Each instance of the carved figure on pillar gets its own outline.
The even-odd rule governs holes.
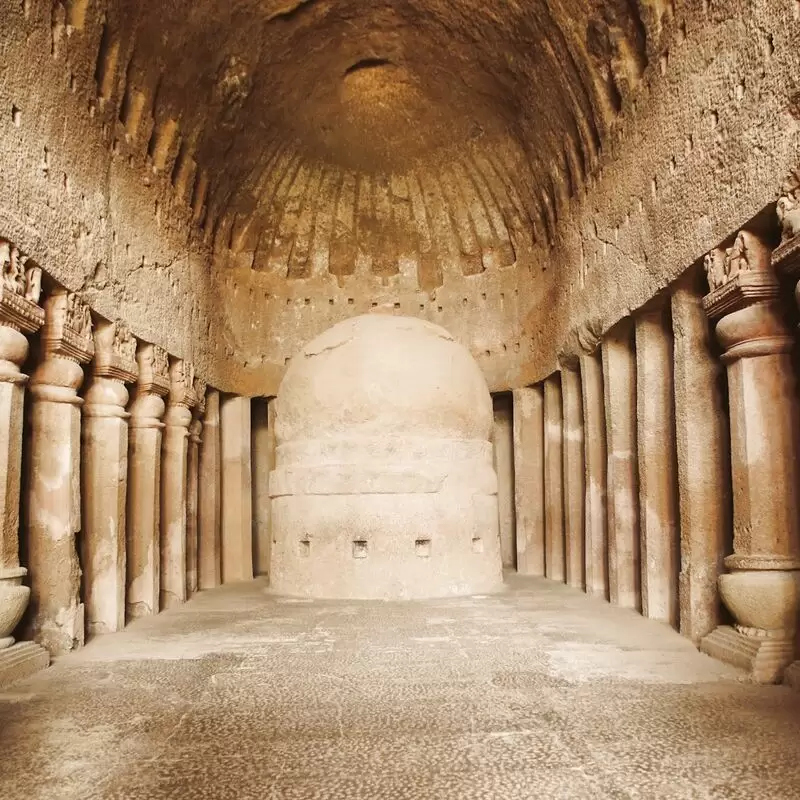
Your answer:
[[[189,431],[187,462],[187,487],[186,552],[186,592],[189,597],[198,591],[199,555],[199,457],[203,426],[203,416],[205,412],[207,383],[202,378],[194,377],[194,392],[198,402],[194,409]]]
[[[791,173],[786,179],[781,189],[781,194],[776,205],[776,212],[781,229],[781,243],[774,253],[773,260],[777,263],[784,261],[786,256],[800,248],[800,169]]]
[[[192,420],[192,409],[198,404],[194,386],[194,368],[191,363],[176,358],[170,368],[170,389],[166,414],[164,419],[165,427],[162,452],[161,487],[161,582],[160,605],[162,610],[186,602],[186,542],[187,526],[188,444],[189,430]]]
[[[160,504],[162,420],[166,408],[164,398],[169,394],[170,386],[168,356],[163,349],[155,345],[142,343],[137,350],[138,378],[133,401],[130,407],[128,457],[128,487],[126,547],[126,617],[130,619],[158,613],[160,586]]]
[[[0,476],[0,546],[0,687],[46,666],[49,662],[49,653],[31,641],[15,644],[12,635],[28,607],[31,589],[21,583],[28,572],[20,563],[19,550],[19,518],[24,392],[28,377],[19,370],[29,351],[27,335],[34,333],[44,324],[44,310],[38,306],[41,282],[41,270],[28,262],[9,241],[0,238],[0,268],[3,272],[0,287]]]
[[[126,503],[128,460],[128,414],[125,410],[129,395],[124,383],[134,382],[139,374],[136,356],[136,342],[125,322],[101,322],[94,333],[95,351],[92,380],[86,392],[84,404],[82,497],[83,501],[82,558],[85,575],[86,626],[89,634],[113,632],[124,628],[126,575],[125,559]]]
[[[742,230],[726,253],[723,283],[703,299],[703,308],[716,326],[716,335],[724,350],[722,358],[728,370],[731,434],[731,461],[734,507],[734,552],[724,560],[729,573],[719,576],[719,595],[735,619],[735,627],[721,626],[700,641],[702,651],[748,669],[755,680],[764,683],[780,680],[784,669],[793,659],[800,598],[800,487],[796,455],[800,439],[800,418],[791,355],[794,343],[780,299],[780,285],[771,265],[770,248],[753,233]]]
[[[88,306],[76,294],[57,288],[45,301],[45,322],[41,337],[41,360],[31,379],[30,460],[29,490],[26,498],[28,541],[32,592],[30,634],[54,656],[83,645],[84,639],[84,608],[80,595],[81,573],[74,537],[81,529],[80,486],[80,454],[81,400],[76,394],[84,379],[82,364],[89,363],[94,353],[91,318]]]

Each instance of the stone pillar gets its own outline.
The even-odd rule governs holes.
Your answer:
[[[516,536],[517,552],[517,569],[520,574],[544,577],[545,571],[544,419],[544,396],[542,384],[532,387],[515,390],[513,394],[513,414]]]
[[[203,423],[202,418],[205,408],[206,382],[195,376],[194,390],[197,401],[189,428],[187,463],[186,535],[186,593],[189,598],[198,591],[199,585],[199,453],[202,440]]]
[[[19,369],[26,359],[29,347],[26,335],[36,332],[44,322],[44,312],[39,306],[41,271],[35,266],[26,267],[26,258],[6,240],[0,240],[0,391],[0,517],[0,688],[49,665],[49,655],[45,649],[31,642],[14,643],[13,634],[27,608],[30,596],[30,588],[21,584],[28,571],[20,565],[19,542],[21,463],[23,428],[24,391],[28,378]]]
[[[127,588],[126,609],[128,619],[156,614],[159,610],[160,578],[160,501],[162,421],[165,410],[164,398],[170,390],[168,355],[162,348],[151,344],[140,344],[137,355],[139,376],[133,401],[130,408],[128,495],[127,510]]]
[[[674,343],[674,390],[680,542],[679,612],[681,633],[697,644],[719,624],[721,607],[717,585],[718,576],[723,572],[723,557],[730,551],[731,517],[730,439],[725,384],[724,368],[712,351],[711,333],[702,306],[702,292],[694,286],[696,278],[692,274],[676,287],[670,300]]]
[[[680,541],[678,524],[677,469],[673,392],[674,385],[672,331],[665,307],[646,309],[637,315],[635,321],[637,407],[637,432],[640,524],[642,614],[647,617],[668,623],[677,629],[679,625],[678,585],[680,568]]]
[[[253,576],[251,449],[251,415],[249,398],[237,396],[225,396],[221,404],[222,472],[222,583],[251,580]]]
[[[31,379],[30,454],[28,488],[26,500],[26,521],[32,596],[31,601],[30,634],[54,656],[63,654],[84,644],[84,607],[80,597],[81,573],[75,538],[81,528],[80,479],[81,400],[76,394],[84,379],[81,363],[88,363],[94,352],[90,311],[78,296],[58,288],[45,302],[45,322],[41,337],[41,360]]]
[[[271,542],[269,482],[269,475],[274,466],[274,432],[269,425],[269,401],[265,398],[255,398],[251,401],[252,413],[253,510],[253,539],[255,551],[254,568],[257,575],[269,575]]]
[[[176,358],[170,366],[170,389],[164,421],[165,425],[162,446],[161,481],[161,576],[160,609],[166,610],[186,601],[186,547],[187,525],[188,445],[189,429],[192,419],[192,409],[198,403],[194,388],[194,372],[192,364]]]
[[[569,586],[583,589],[585,585],[585,517],[584,513],[585,491],[584,440],[582,394],[580,372],[573,367],[565,366],[561,372],[561,377],[563,404],[563,478],[566,557],[566,581]]]
[[[199,459],[199,504],[198,517],[199,539],[198,546],[199,568],[198,584],[200,590],[215,588],[221,584],[221,452],[220,429],[220,393],[210,388],[207,392],[203,433]]]
[[[545,537],[546,577],[559,581],[565,581],[564,503],[563,498],[563,449],[562,445],[563,425],[562,392],[560,375],[556,373],[544,381],[544,451],[545,473]]]
[[[800,305],[800,257],[800,171],[795,171],[789,175],[781,188],[782,194],[777,203],[776,208],[778,220],[781,226],[781,242],[772,255],[772,266],[794,283],[796,302]],[[785,681],[800,692],[800,660],[796,660],[785,670]],[[800,626],[795,637],[795,646],[800,639]]]
[[[794,657],[800,595],[800,516],[797,454],[800,443],[797,391],[792,362],[793,338],[779,301],[780,286],[771,266],[769,248],[752,233],[741,231],[729,251],[714,251],[705,259],[711,292],[702,302],[710,319],[716,322],[716,335],[724,351],[722,358],[727,367],[729,389],[734,532],[733,553],[724,560],[730,572],[719,577],[720,596],[735,620],[735,627],[721,626],[702,640],[701,649],[708,654],[748,669],[756,682],[777,682]]]
[[[580,355],[580,367],[584,421],[585,499],[584,507],[585,517],[585,570],[586,592],[595,597],[609,599],[608,568],[607,513],[606,487],[607,483],[607,461],[603,371],[601,358],[598,353]]]
[[[94,336],[95,353],[91,381],[84,396],[82,440],[82,512],[81,551],[84,574],[84,597],[86,609],[86,628],[89,635],[116,632],[125,626],[126,578],[126,504],[128,461],[128,414],[125,409],[129,396],[124,384],[135,381],[138,374],[136,359],[136,341],[123,321],[98,323]]]
[[[514,507],[513,421],[513,409],[511,396],[506,393],[493,396],[494,415],[493,438],[493,450],[494,464],[498,482],[498,507],[502,564],[505,569],[514,569],[516,565],[516,553]]]
[[[633,328],[631,318],[625,318],[607,334],[602,345],[603,376],[604,382],[607,454],[607,498],[609,585],[609,596],[612,603],[627,608],[641,609],[640,574],[639,514],[637,469],[636,388],[636,360],[633,345]]]

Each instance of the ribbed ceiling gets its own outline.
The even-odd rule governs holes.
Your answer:
[[[179,183],[196,163],[193,194],[198,218],[225,230],[226,244],[239,253],[252,254],[254,268],[298,279],[326,270],[340,277],[354,272],[360,259],[377,275],[392,275],[410,259],[424,289],[440,283],[443,260],[456,261],[465,275],[513,264],[521,243],[551,236],[560,199],[576,193],[596,166],[605,137],[647,65],[646,19],[659,21],[672,8],[668,0],[502,0],[227,0],[150,0],[134,3],[116,0],[98,11],[105,25],[98,53],[97,78],[101,93],[118,99],[120,119],[134,139],[148,114],[156,120],[148,146],[156,167],[171,170]],[[75,0],[67,11],[74,22],[93,0]]]

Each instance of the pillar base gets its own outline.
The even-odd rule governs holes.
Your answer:
[[[14,682],[28,677],[39,671],[48,667],[50,663],[50,656],[46,649],[32,642],[22,642],[0,651],[0,688],[6,687]]]
[[[800,661],[795,661],[784,671],[784,682],[796,691],[800,692]]]
[[[787,666],[792,662],[795,652],[793,639],[769,635],[765,631],[763,636],[745,635],[731,626],[720,626],[700,641],[700,650],[714,658],[747,671],[752,681],[762,684],[780,683]]]

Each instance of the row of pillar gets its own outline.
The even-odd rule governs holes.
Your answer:
[[[518,564],[521,572],[550,577],[677,627],[705,652],[747,670],[758,682],[800,682],[800,662],[796,662],[800,603],[800,415],[796,370],[797,343],[782,278],[800,279],[800,187],[795,180],[778,203],[782,243],[773,253],[765,238],[750,230],[739,231],[730,246],[713,250],[705,259],[707,287],[698,271],[690,270],[668,295],[617,324],[591,352],[581,352],[565,360],[560,371],[538,385],[515,391],[514,402]]]
[[[561,369],[540,384],[514,391],[514,418],[518,561],[520,572],[545,576],[679,628],[696,640],[713,628],[718,617],[718,601],[709,587],[716,579],[719,558],[709,562],[697,546],[699,540],[716,534],[701,519],[685,521],[683,540],[680,535],[681,498],[686,498],[687,511],[701,487],[686,475],[681,485],[678,440],[688,441],[695,436],[677,416],[674,373],[705,373],[706,389],[717,394],[717,371],[704,369],[710,358],[699,293],[682,289],[674,297],[674,308],[664,305],[647,309],[614,327],[595,350],[566,357]],[[680,613],[691,595],[704,597],[696,611]],[[693,346],[676,345],[672,326],[680,324],[679,336],[690,336]],[[709,473],[725,474],[724,460],[709,466]],[[708,433],[695,441],[701,448]],[[724,494],[714,502],[726,503]]]
[[[250,400],[209,390],[187,361],[171,357],[159,346],[135,340],[124,322],[95,319],[79,296],[59,287],[48,293],[41,307],[41,271],[10,243],[0,239],[0,469],[5,474],[0,500],[0,683],[8,682],[83,644],[86,636],[117,631],[132,619],[179,605],[198,590],[253,577],[251,530],[239,507],[250,503],[249,430],[235,421],[250,415]],[[22,369],[28,358],[28,336],[38,333],[38,352],[29,382]],[[18,627],[29,641],[15,645],[11,635]],[[225,431],[220,420],[232,418]]]

